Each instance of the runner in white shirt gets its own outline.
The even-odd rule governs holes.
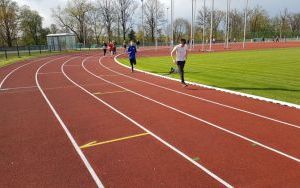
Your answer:
[[[185,83],[184,76],[184,68],[186,61],[188,53],[188,48],[186,44],[186,40],[185,39],[181,39],[181,44],[175,46],[171,53],[171,58],[172,56],[173,61],[178,67],[179,73],[181,77],[181,82],[184,87],[189,86]],[[176,61],[174,58],[174,52],[176,52]]]

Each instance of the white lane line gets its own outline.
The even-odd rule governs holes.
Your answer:
[[[99,98],[95,95],[84,88],[71,79],[64,71],[64,67],[66,63],[64,63],[61,68],[62,71],[64,75],[69,81],[88,94],[114,111],[128,120],[143,130],[148,133],[160,142],[169,148],[174,151],[181,156],[191,163],[205,172],[213,178],[222,184],[227,187],[234,187],[228,183],[206,168],[182,152],[178,149],[167,142],[137,122],[131,118],[115,108],[103,100]],[[84,63],[90,57],[86,57],[82,62],[82,66],[85,70]]]
[[[170,91],[187,96],[193,98],[209,103],[213,104],[227,108],[231,109],[248,114],[261,118],[276,122],[282,124],[295,128],[300,129],[300,126],[295,124],[290,123],[280,120],[266,116],[262,115],[252,112],[235,107],[228,105],[224,104],[214,101],[200,97],[199,97],[189,94],[176,90],[166,87],[159,85],[143,80],[132,77],[121,73],[117,71],[113,70],[106,66],[101,63],[100,64],[101,66],[117,74],[119,74],[137,81],[145,83],[156,87],[164,89]],[[115,60],[117,63],[123,66],[125,65],[121,64],[118,60]],[[127,66],[124,67],[128,68]]]
[[[283,106],[294,108],[299,110],[300,109],[300,105],[295,104],[287,102],[277,100],[259,96],[235,91],[222,88],[215,87],[202,84],[188,81],[186,83],[204,88],[215,90],[217,91],[231,94],[248,98],[271,103]],[[181,80],[157,74],[145,71],[139,69],[135,69],[135,70],[146,74],[151,75],[165,79],[174,81],[179,82]],[[117,63],[118,61],[116,58],[117,57],[118,57],[124,54],[120,54],[115,57],[115,60]],[[124,67],[128,68],[128,67],[120,63],[118,63]]]
[[[1,82],[0,85],[0,89],[1,89],[5,81],[15,72],[23,67],[24,67],[33,63],[36,62],[48,59],[51,57],[47,57],[45,58],[37,59],[25,64],[18,67],[9,72],[4,78]]]
[[[84,163],[86,167],[90,173],[95,182],[98,187],[99,188],[104,188],[104,186],[97,175],[89,162],[82,151],[72,135],[63,121],[51,103],[42,89],[38,80],[38,74],[41,69],[48,64],[54,61],[55,60],[53,60],[44,64],[40,67],[39,68],[36,73],[35,76],[36,83],[39,90],[42,95],[50,108],[58,121],[68,137],[79,156]],[[70,61],[79,57],[73,57],[65,62],[65,63]]]
[[[208,121],[192,115],[176,108],[163,103],[146,96],[143,95],[127,88],[114,83],[96,75],[90,71],[85,68],[83,63],[83,68],[89,73],[94,76],[104,81],[122,89],[127,90],[132,93],[136,95],[146,99],[160,105],[172,110],[189,117],[193,119],[197,120],[206,124],[213,127],[223,131],[231,135],[233,135],[237,137],[247,141],[273,152],[299,163],[300,161],[300,159],[283,152],[276,149],[263,144],[257,141],[244,136],[224,128],[216,124],[212,123]],[[101,63],[102,58],[100,58],[99,60]]]
[[[36,86],[25,86],[23,87],[18,87],[10,88],[0,89],[0,91],[6,91],[13,90],[26,89],[30,89],[38,87]]]
[[[39,75],[43,75],[54,74],[61,74],[61,72],[42,72],[40,73],[39,74]]]

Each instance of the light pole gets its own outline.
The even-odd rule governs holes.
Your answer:
[[[171,0],[171,47],[175,46],[174,45],[174,0]]]
[[[191,29],[190,44],[190,48],[193,48],[193,44],[194,34],[193,32],[194,28],[194,0],[192,0],[192,14]]]
[[[156,11],[155,16],[155,45],[157,50],[158,46],[158,0],[156,0],[155,5],[155,13]]]
[[[230,0],[227,0],[226,16],[226,24],[225,39],[224,48],[229,48],[229,21],[230,5]]]
[[[245,14],[244,17],[245,15],[244,22],[244,37],[243,44],[243,48],[245,48],[246,38],[246,34],[247,22],[247,18],[248,4],[248,0],[246,0]]]
[[[167,40],[166,38],[167,44],[168,47],[170,33],[169,26],[169,9],[171,8],[167,7],[167,19],[166,30]]]
[[[202,31],[203,29],[202,33],[203,31],[202,36],[202,51],[204,51],[205,39],[205,29],[206,15],[206,0],[204,0],[203,16],[203,20]]]
[[[141,0],[142,4],[142,32],[143,34],[142,38],[143,48],[145,45],[145,38],[144,40],[145,35],[144,22],[144,0]]]
[[[212,0],[211,11],[211,21],[210,36],[210,47],[209,51],[212,51],[212,44],[213,30],[213,21],[214,15],[213,17],[214,13],[214,0]]]

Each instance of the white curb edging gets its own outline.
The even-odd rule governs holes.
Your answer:
[[[193,82],[187,81],[188,84],[197,86],[205,88],[223,92],[236,95],[253,99],[271,103],[278,104],[282,106],[287,106],[293,108],[300,109],[300,105],[295,104],[287,102],[277,100],[259,96],[243,93],[226,89],[210,86]],[[154,76],[170,80],[178,82],[182,82],[178,79],[177,79],[161,75],[145,71],[138,69],[134,69],[136,70],[143,73]],[[122,55],[124,55],[125,54],[120,54],[114,57],[114,61],[118,64],[126,68],[131,69],[130,67],[119,62],[117,58]]]

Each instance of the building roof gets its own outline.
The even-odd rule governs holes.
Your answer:
[[[59,33],[55,34],[48,34],[47,37],[52,37],[65,36],[75,36],[75,34],[71,33]]]

